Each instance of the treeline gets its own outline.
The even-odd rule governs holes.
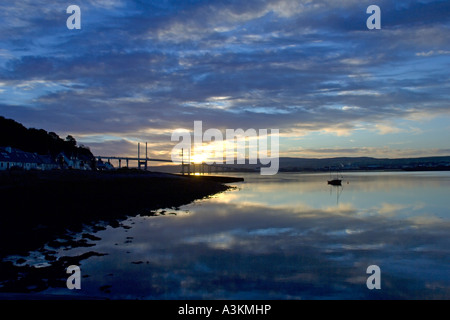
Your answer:
[[[78,146],[76,140],[70,135],[63,139],[53,132],[48,132],[42,129],[28,128],[12,119],[7,119],[0,115],[0,146],[17,148],[27,152],[37,153],[41,155],[49,155],[56,157],[59,153],[63,152],[68,156],[85,156],[90,158],[94,157],[88,147],[84,146]]]

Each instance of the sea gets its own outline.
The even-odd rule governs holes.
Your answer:
[[[344,172],[341,187],[327,184],[329,173],[280,173],[274,176],[263,176],[256,173],[233,173],[246,181],[230,184],[230,190],[178,208],[166,208],[129,218],[116,225],[97,230],[88,227],[82,232],[91,234],[90,246],[62,248],[52,253],[53,261],[65,257],[87,257],[78,261],[80,289],[50,286],[41,293],[47,294],[114,299],[170,300],[198,299],[267,300],[307,300],[450,299],[450,172]],[[32,252],[25,260],[39,268],[52,263],[47,256]]]

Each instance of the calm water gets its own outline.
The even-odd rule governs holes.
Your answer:
[[[124,299],[377,299],[450,299],[450,172],[414,173],[346,173],[342,187],[327,186],[328,174],[279,174],[270,178],[252,174],[240,174],[246,181],[235,185],[235,189],[183,207],[178,210],[168,209],[156,216],[130,218],[117,228],[109,227],[93,234],[102,240],[93,241],[95,247],[61,250],[56,256],[75,256],[90,251],[106,254],[81,261],[82,289],[74,292],[64,288],[50,288],[47,293],[71,294]],[[369,265],[378,265],[381,270],[381,290],[369,290],[365,284],[369,275],[365,271]],[[39,255],[34,258],[35,263],[47,263]]]

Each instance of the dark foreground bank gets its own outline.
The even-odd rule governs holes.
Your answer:
[[[224,191],[230,187],[223,183],[239,182],[244,179],[238,178],[203,176],[184,176],[136,171],[114,172],[97,172],[56,171],[52,172],[3,172],[0,176],[0,258],[10,254],[19,254],[38,249],[57,238],[62,238],[67,231],[79,232],[86,225],[101,228],[107,225],[119,225],[121,220],[133,215],[151,215],[152,211],[162,208],[175,208]]]

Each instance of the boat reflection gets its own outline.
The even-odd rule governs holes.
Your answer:
[[[338,185],[334,185],[329,183],[330,187],[329,186],[330,192],[330,197],[332,196],[333,192],[336,192],[336,205],[339,205],[339,200],[342,193],[344,189],[343,185],[340,182]]]

